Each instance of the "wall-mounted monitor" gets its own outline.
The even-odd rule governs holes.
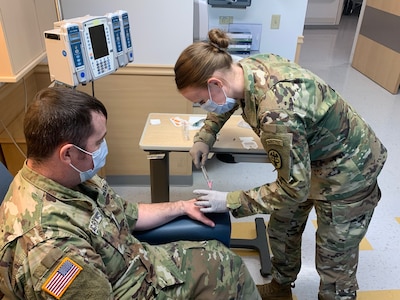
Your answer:
[[[231,8],[245,8],[251,5],[251,0],[208,0],[208,4],[212,6],[212,7]]]

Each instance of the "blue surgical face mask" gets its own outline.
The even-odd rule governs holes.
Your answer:
[[[210,98],[205,103],[201,105],[201,108],[209,112],[212,112],[218,114],[223,114],[233,109],[236,104],[236,100],[232,98],[227,97],[224,90],[221,88],[223,93],[224,93],[226,99],[224,104],[218,104],[213,101],[211,95],[210,90],[208,85],[208,89]]]
[[[108,153],[108,149],[107,144],[105,138],[102,143],[100,145],[99,149],[93,152],[89,152],[75,145],[73,145],[74,147],[83,152],[91,156],[92,156],[93,164],[93,169],[90,169],[86,171],[81,171],[71,164],[70,165],[71,167],[79,173],[81,182],[82,182],[86,181],[90,179],[105,165],[106,161],[106,157]]]

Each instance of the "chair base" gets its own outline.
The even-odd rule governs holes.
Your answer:
[[[251,249],[259,251],[260,261],[261,267],[260,272],[263,277],[268,277],[271,273],[271,265],[270,254],[267,235],[266,232],[266,227],[263,218],[255,218],[256,232],[256,239],[230,239],[230,247],[233,248]]]

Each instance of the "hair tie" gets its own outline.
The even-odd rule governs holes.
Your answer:
[[[212,42],[209,42],[212,46],[216,48],[221,52],[225,52],[227,51],[216,44]]]

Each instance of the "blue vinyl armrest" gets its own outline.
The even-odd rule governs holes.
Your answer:
[[[5,166],[0,161],[0,204],[1,204],[6,194],[13,179],[13,176]]]
[[[144,231],[136,231],[133,233],[136,238],[143,242],[146,242],[154,245],[183,240],[195,241],[210,240],[217,240],[229,247],[230,243],[231,229],[230,213],[211,213],[206,215],[215,222],[215,227],[210,227],[200,222],[193,220],[186,216],[182,216],[175,219],[168,223],[153,229]]]

